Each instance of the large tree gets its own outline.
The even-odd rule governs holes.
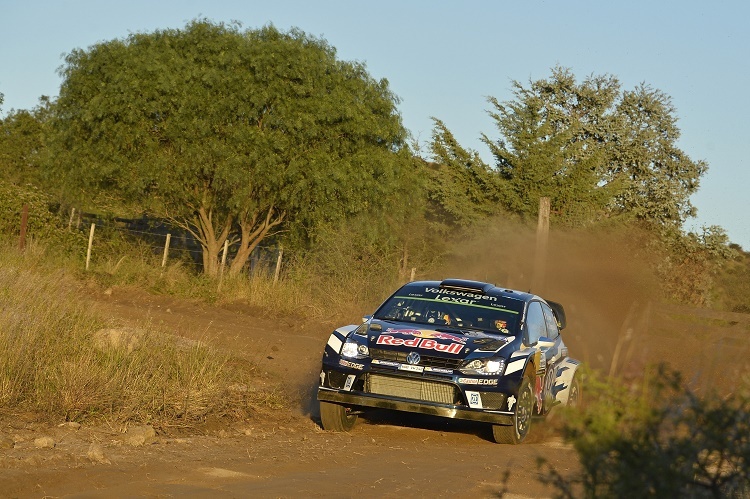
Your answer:
[[[610,185],[601,182],[606,158],[613,131],[612,109],[619,90],[619,84],[616,79],[607,76],[591,77],[579,84],[568,70],[555,68],[551,79],[531,82],[528,88],[516,81],[513,82],[515,100],[503,103],[490,96],[489,101],[493,108],[489,114],[494,119],[500,138],[494,141],[486,135],[481,136],[494,156],[496,170],[512,192],[507,198],[508,207],[514,212],[536,215],[539,197],[550,197],[554,210],[570,223],[585,223],[600,215],[612,196]]]
[[[613,76],[590,76],[579,83],[568,68],[555,67],[550,78],[532,81],[527,85],[513,80],[513,99],[504,103],[490,96],[491,114],[500,137],[494,139],[483,133],[482,140],[490,149],[495,162],[490,169],[498,179],[499,204],[512,212],[530,216],[536,216],[540,196],[550,197],[557,220],[568,225],[586,225],[605,218],[619,217],[644,221],[661,226],[680,227],[686,218],[695,212],[688,198],[697,190],[700,177],[706,170],[705,162],[691,160],[676,144],[679,136],[674,109],[668,96],[643,84],[634,90],[622,92],[619,81]],[[446,165],[454,163],[457,155],[443,145],[449,133],[441,122],[436,122],[432,151],[436,162]],[[476,154],[472,159],[475,171],[489,171]],[[473,182],[474,187],[485,189],[491,183],[477,177]]]
[[[407,174],[411,164],[405,145],[406,133],[396,109],[397,100],[385,80],[375,81],[361,63],[337,60],[335,50],[324,41],[297,30],[281,32],[271,26],[243,31],[239,26],[195,20],[182,29],[133,34],[125,39],[100,43],[85,50],[76,50],[67,56],[53,130],[54,171],[60,171],[78,199],[94,196],[168,215],[195,235],[203,247],[204,272],[216,274],[222,245],[229,238],[236,244],[231,273],[239,272],[255,246],[279,228],[305,229],[385,205],[403,173]]]

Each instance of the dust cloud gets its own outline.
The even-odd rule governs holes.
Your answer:
[[[659,296],[659,287],[646,262],[634,256],[628,233],[579,231],[550,231],[544,277],[540,289],[533,289],[536,246],[536,234],[533,229],[506,223],[498,223],[483,230],[481,235],[466,238],[453,248],[446,264],[431,277],[438,279],[445,277],[467,278],[490,282],[502,287],[533,292],[543,297],[564,304],[568,324],[562,335],[572,355],[596,369],[609,370],[614,359],[619,365],[633,354],[622,347],[643,323],[642,318],[648,309],[648,304]]]

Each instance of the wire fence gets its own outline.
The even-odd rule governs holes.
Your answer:
[[[131,219],[119,217],[106,218],[94,214],[84,213],[71,208],[69,218],[66,214],[68,231],[76,231],[88,235],[88,245],[86,255],[86,269],[89,269],[97,238],[103,239],[106,247],[116,246],[121,241],[131,244],[136,243],[141,249],[146,249],[155,256],[161,256],[161,266],[165,267],[170,260],[177,260],[190,263],[198,269],[203,267],[203,247],[193,234],[162,219],[145,217]],[[271,275],[278,279],[282,261],[283,250],[279,244],[259,246],[255,247],[243,268],[246,273],[253,275],[260,273]],[[218,256],[223,265],[230,265],[237,254],[236,238],[231,237],[221,250]],[[20,233],[19,248],[24,249],[28,220],[33,214],[29,214],[26,204],[16,215]]]

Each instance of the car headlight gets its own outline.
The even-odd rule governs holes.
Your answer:
[[[461,372],[468,374],[493,375],[501,375],[505,367],[505,359],[501,358],[485,358],[483,359],[474,359],[465,363],[460,369]]]
[[[366,358],[369,354],[369,350],[366,345],[351,341],[346,341],[343,345],[341,351],[341,356],[349,358]]]

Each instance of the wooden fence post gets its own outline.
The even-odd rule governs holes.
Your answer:
[[[550,197],[541,197],[539,204],[539,208],[538,223],[536,237],[536,248],[534,274],[532,281],[532,289],[534,293],[539,294],[544,291],[545,278],[550,216]]]
[[[72,225],[73,221],[75,217],[75,210],[74,206],[71,210],[71,214],[69,220],[68,229],[70,229]]]
[[[19,246],[19,250],[23,251],[25,247],[26,234],[27,230],[29,208],[28,204],[24,204],[22,209],[22,213],[20,233]]]
[[[95,225],[93,222],[91,225],[88,245],[86,261],[85,269],[88,271],[89,267],[90,260],[93,241],[95,229]]]
[[[164,248],[162,263],[161,267],[165,267],[168,255],[168,252],[170,244],[171,239],[171,235],[169,232],[166,236],[166,240]]]
[[[279,249],[276,266],[275,270],[273,283],[276,284],[278,280],[280,274],[281,262],[282,264],[283,247],[280,247]]]
[[[217,293],[220,292],[222,286],[223,280],[224,269],[225,267],[228,249],[228,239],[226,239],[224,245],[220,268],[219,285],[218,283]]]

